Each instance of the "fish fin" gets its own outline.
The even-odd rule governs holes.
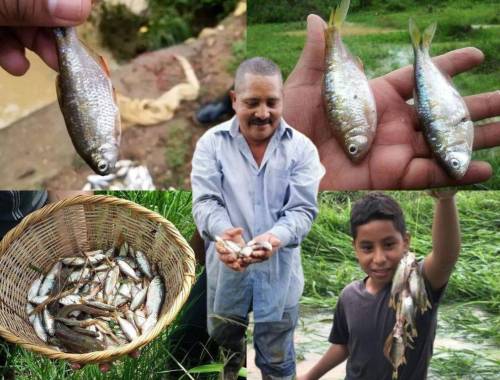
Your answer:
[[[417,24],[416,23],[413,18],[409,18],[409,31],[413,47],[416,49],[418,49],[420,45],[421,40],[421,36],[420,31]]]
[[[437,24],[438,23],[434,22],[432,24],[427,27],[423,33],[422,40],[422,45],[425,49],[429,49],[431,43],[434,36],[436,30]]]
[[[110,69],[107,61],[104,56],[98,55],[98,62],[103,69],[109,79],[110,75]],[[113,87],[113,94],[115,102],[116,104],[116,97],[115,92]]]
[[[346,16],[347,15],[350,3],[350,0],[341,0],[341,2],[337,7],[335,10],[332,10],[330,16],[328,25],[330,28],[333,27],[340,29],[340,28],[345,20]]]
[[[397,380],[398,376],[398,372],[397,368],[393,370],[392,377],[393,380]]]
[[[388,336],[385,341],[384,346],[383,352],[385,357],[392,363],[391,357],[390,354],[392,348],[393,340],[392,331]]]
[[[62,100],[62,94],[60,82],[61,81],[60,76],[61,75],[57,75],[55,84],[56,88],[56,92],[59,105],[61,109],[63,109]]]
[[[334,23],[335,9],[332,9],[330,15],[328,25],[329,29],[331,27],[333,27]]]

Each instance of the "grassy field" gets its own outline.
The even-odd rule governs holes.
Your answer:
[[[500,219],[497,212],[500,207],[500,192],[475,192],[460,192],[457,197],[462,229],[462,253],[448,286],[439,317],[439,329],[444,329],[447,335],[497,347],[496,355],[492,350],[480,351],[438,350],[431,364],[432,379],[450,379],[459,376],[470,376],[475,379],[492,379],[500,365],[500,287],[497,279],[500,272],[500,263],[497,259],[500,245]],[[363,276],[355,261],[348,229],[348,222],[351,205],[362,193],[323,193],[320,197],[320,213],[303,245],[303,264],[306,280],[305,292],[301,303],[309,307],[333,309],[340,291],[348,283]],[[207,375],[188,374],[184,371],[194,367],[188,357],[171,357],[176,348],[171,338],[180,327],[179,318],[161,336],[143,350],[139,359],[125,358],[117,363],[108,374],[101,374],[94,364],[74,373],[66,363],[48,360],[18,348],[9,357],[8,364],[16,370],[17,378],[25,380],[68,379],[74,380],[93,379],[172,379],[207,378]],[[189,240],[195,228],[191,215],[191,196],[189,192],[172,191],[168,192],[121,192],[114,195],[132,200],[163,215],[175,224],[184,237]],[[411,249],[421,258],[431,251],[432,198],[420,192],[400,192],[391,194],[400,202],[405,213],[408,230],[412,236]],[[224,358],[213,358],[217,370]]]
[[[482,50],[485,55],[485,62],[475,69],[457,76],[453,80],[460,93],[464,96],[500,89],[500,20],[499,16],[500,6],[491,2],[482,3],[463,0],[440,6],[415,5],[410,8],[396,12],[372,9],[349,13],[347,17],[347,24],[343,40],[353,54],[360,57],[363,62],[368,78],[375,78],[403,66],[412,64],[413,55],[408,32],[408,18],[414,17],[421,29],[436,20],[438,25],[431,49],[431,55],[438,55],[454,49],[470,46],[474,46]],[[275,61],[282,68],[285,78],[291,73],[301,53],[306,37],[306,26],[305,21],[307,14],[304,14],[304,21],[298,22],[267,24],[252,24],[248,26],[247,37],[247,56],[265,56]],[[500,168],[500,148],[474,153],[473,159],[488,161],[495,168]],[[500,189],[500,170],[496,170],[494,177],[487,182],[473,187],[477,189]]]

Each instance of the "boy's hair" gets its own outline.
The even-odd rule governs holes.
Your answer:
[[[272,61],[266,58],[260,57],[254,57],[245,60],[240,64],[236,71],[235,78],[235,83],[234,87],[236,93],[239,93],[242,87],[244,81],[244,77],[247,73],[249,74],[265,76],[271,76],[278,75],[282,84],[282,76],[280,68]]]
[[[357,236],[357,227],[361,225],[366,224],[374,220],[389,220],[393,222],[395,229],[399,231],[403,237],[406,233],[406,227],[403,213],[398,203],[391,197],[379,192],[374,192],[366,195],[357,201],[352,208],[351,212],[350,223],[351,234],[354,240]]]

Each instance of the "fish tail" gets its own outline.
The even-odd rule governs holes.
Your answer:
[[[340,29],[347,15],[350,3],[350,0],[342,0],[340,4],[336,9],[331,12],[329,21],[328,25],[330,29],[334,27],[338,29]]]
[[[409,30],[412,43],[415,49],[420,49],[428,50],[430,46],[436,30],[437,24],[438,23],[434,22],[427,27],[421,35],[421,33],[416,23],[413,18],[409,18]]]
[[[413,18],[409,18],[409,31],[411,39],[412,44],[414,48],[414,49],[418,49],[420,45],[421,41],[421,36],[420,31],[417,24],[416,23]]]

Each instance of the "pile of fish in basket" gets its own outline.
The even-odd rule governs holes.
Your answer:
[[[126,241],[105,251],[99,250],[80,252],[73,257],[65,257],[56,262],[48,272],[35,280],[28,291],[26,309],[30,321],[38,337],[58,350],[73,353],[84,353],[102,350],[115,346],[124,345],[149,332],[156,324],[163,301],[165,289],[164,282],[143,252],[133,249]]]

